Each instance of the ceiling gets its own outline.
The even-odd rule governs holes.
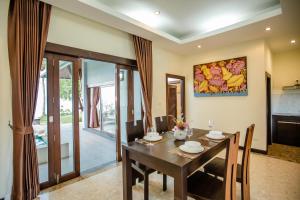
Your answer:
[[[300,19],[300,0],[294,0],[203,0],[125,0],[68,0],[64,1],[58,0],[42,0],[48,3],[73,13],[124,31],[133,34],[138,35],[158,43],[168,49],[181,54],[189,54],[251,40],[258,39],[265,39],[273,52],[278,52],[300,47],[300,28],[298,19]],[[290,45],[290,39],[296,39],[296,44]],[[271,27],[271,31],[264,31],[267,26]],[[201,44],[201,48],[196,47]]]
[[[95,0],[98,2],[113,9],[118,12],[147,25],[152,28],[170,35],[178,39],[179,43],[184,43],[191,38],[200,37],[211,32],[218,31],[231,25],[247,21],[254,18],[261,18],[264,14],[263,18],[267,18],[281,13],[280,4],[279,0],[249,0],[245,1],[237,0],[228,0],[224,1],[218,0],[188,0],[188,4],[186,0],[170,0],[172,1],[163,0]],[[90,2],[92,1],[87,1],[83,0],[83,2]],[[159,12],[156,15],[155,12]]]

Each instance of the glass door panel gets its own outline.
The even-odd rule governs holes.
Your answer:
[[[120,106],[120,114],[119,112],[120,120],[120,125],[121,139],[121,143],[127,143],[126,124],[126,123],[128,120],[128,110],[130,110],[130,108],[128,108],[128,70],[126,69],[119,69],[119,84],[120,98],[119,102]]]
[[[142,94],[140,76],[138,71],[133,71],[133,77],[134,99],[134,120],[142,120]]]
[[[101,113],[101,115],[100,113],[102,124],[101,122],[102,128],[102,130],[114,136],[115,137],[116,126],[116,122],[115,103],[115,85],[110,85],[106,86],[102,86],[101,89],[101,106],[100,104],[101,109],[99,109]]]
[[[74,172],[74,114],[73,109],[74,105],[73,86],[73,62],[61,60],[59,60],[59,110],[60,126],[59,124],[60,130],[60,148],[61,170],[61,176],[69,173]]]
[[[49,181],[49,174],[48,143],[48,120],[47,99],[48,73],[48,69],[47,65],[48,63],[46,58],[44,58],[42,64],[40,72],[39,84],[38,91],[37,101],[34,118],[33,122],[33,126],[36,146],[37,152],[39,172],[39,183],[45,183]]]

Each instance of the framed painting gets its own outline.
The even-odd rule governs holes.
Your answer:
[[[244,96],[248,95],[247,78],[247,57],[239,57],[235,58],[213,62],[196,65],[194,67],[194,96],[198,97],[205,96]]]

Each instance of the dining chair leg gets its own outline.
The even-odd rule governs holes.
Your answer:
[[[163,191],[166,191],[167,189],[167,175],[163,174]]]
[[[148,200],[149,196],[149,174],[147,173],[145,173],[144,178],[144,200]]]
[[[248,184],[244,183],[241,183],[241,196],[242,198],[240,199],[245,200],[250,200],[250,186],[248,182]]]

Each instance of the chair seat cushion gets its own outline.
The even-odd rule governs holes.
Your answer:
[[[192,175],[188,178],[187,182],[188,188],[188,195],[196,199],[224,199],[224,192],[222,192],[223,186],[223,181],[220,180],[210,175],[200,171],[197,171]]]
[[[224,177],[225,165],[225,160],[222,158],[216,157],[210,162],[204,166],[204,171],[207,173],[215,175],[219,177]],[[237,167],[237,181],[240,182],[242,181],[241,169],[242,169],[240,164],[238,164]]]

